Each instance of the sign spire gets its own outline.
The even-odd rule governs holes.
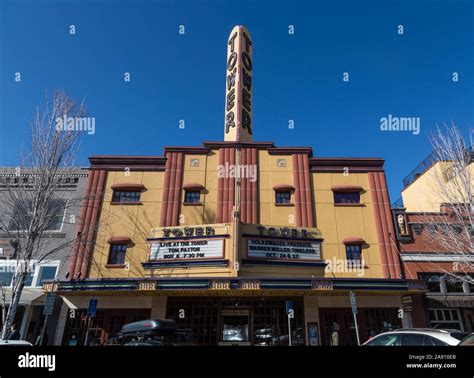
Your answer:
[[[231,32],[228,41],[227,51],[226,82],[225,120],[224,141],[247,142],[252,142],[252,54],[253,48],[249,31],[243,26],[235,26]]]

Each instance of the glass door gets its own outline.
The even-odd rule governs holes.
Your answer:
[[[251,345],[249,327],[250,329],[250,311],[247,309],[241,309],[237,310],[231,309],[227,310],[223,309],[221,313],[221,330],[220,345]]]

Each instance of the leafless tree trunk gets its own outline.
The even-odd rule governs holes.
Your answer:
[[[462,133],[455,125],[437,129],[431,139],[435,157],[439,165],[439,169],[434,170],[434,175],[431,183],[433,196],[440,205],[440,211],[445,214],[425,213],[424,215],[427,222],[426,226],[431,234],[435,247],[433,252],[454,254],[455,258],[452,264],[452,269],[447,269],[441,264],[431,263],[443,271],[449,280],[463,282],[474,283],[474,253],[473,232],[474,194],[473,190],[474,182],[474,153],[472,141],[473,129],[469,130],[469,143],[467,143]]]
[[[6,232],[14,251],[14,257],[16,264],[13,274],[10,304],[7,307],[4,294],[2,302],[4,315],[1,339],[8,338],[11,326],[15,317],[27,275],[31,268],[32,264],[38,264],[51,258],[60,250],[69,247],[74,240],[67,241],[59,245],[55,244],[54,248],[49,246],[44,236],[52,222],[57,222],[58,206],[62,208],[71,207],[81,199],[75,198],[68,198],[64,204],[59,206],[57,198],[61,175],[67,174],[69,169],[73,168],[74,160],[77,155],[80,132],[75,127],[68,128],[63,126],[59,120],[81,118],[85,116],[85,111],[82,103],[78,105],[62,91],[53,93],[52,104],[46,95],[44,109],[37,108],[30,126],[30,144],[28,153],[20,158],[20,163],[16,170],[14,179],[9,183],[5,196],[5,204],[8,208],[6,217],[0,218],[0,224],[2,231]],[[32,180],[25,180],[25,176],[32,177]]]

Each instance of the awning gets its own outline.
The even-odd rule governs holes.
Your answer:
[[[21,295],[19,305],[43,305],[46,295],[41,288],[24,288]],[[5,288],[6,298],[6,303],[9,304],[11,303],[12,295],[12,288]]]
[[[440,294],[442,295],[437,294],[427,293],[426,295],[428,302],[428,306],[435,307],[463,308],[474,308],[474,294]]]

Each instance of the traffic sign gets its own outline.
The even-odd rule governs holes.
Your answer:
[[[87,314],[89,317],[94,317],[96,316],[97,308],[97,299],[90,299],[88,307],[88,311]]]
[[[350,291],[350,300],[353,314],[357,314],[357,309],[356,298],[354,292]]]
[[[286,301],[285,304],[286,310],[286,314],[289,315],[291,311],[292,309],[293,311],[293,302],[291,301]]]

